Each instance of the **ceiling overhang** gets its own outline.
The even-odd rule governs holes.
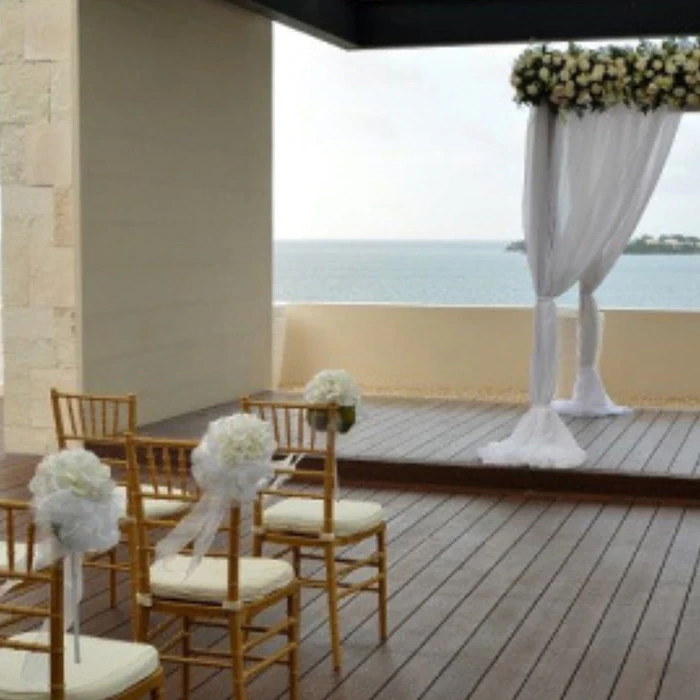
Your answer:
[[[525,43],[540,41],[633,38],[661,36],[687,36],[700,34],[700,2],[695,0],[373,0],[228,0],[260,14],[342,47],[364,49],[486,44],[493,43]]]

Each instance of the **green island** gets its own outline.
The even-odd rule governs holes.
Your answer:
[[[644,235],[629,242],[622,253],[627,254],[658,254],[671,255],[680,254],[684,255],[691,254],[700,254],[700,238],[678,234],[669,234],[656,237]],[[506,251],[513,252],[525,252],[525,240],[520,240],[507,244]]]

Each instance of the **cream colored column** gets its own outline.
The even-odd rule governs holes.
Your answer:
[[[0,141],[2,161],[2,288],[5,377],[4,423],[6,451],[39,454],[54,446],[48,389],[53,385],[69,390],[76,388],[78,345],[76,330],[76,222],[73,216],[76,200],[74,142],[75,120],[76,0],[0,0]]]
[[[139,420],[145,423],[232,400],[238,396],[270,387],[272,362],[272,34],[269,20],[218,0],[86,0],[80,3],[80,139],[82,380],[85,391],[137,394]]]

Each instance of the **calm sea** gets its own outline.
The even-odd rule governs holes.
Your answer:
[[[530,305],[534,295],[524,254],[505,252],[506,242],[364,241],[277,241],[275,245],[274,297],[276,301],[379,302],[419,304],[496,305]],[[599,290],[598,298],[601,306],[636,308],[700,309],[700,256],[624,255]],[[572,290],[561,299],[564,304],[576,305],[576,292]]]

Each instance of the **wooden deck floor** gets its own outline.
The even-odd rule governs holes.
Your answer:
[[[470,466],[478,463],[477,448],[489,442],[507,437],[524,411],[523,406],[456,401],[409,398],[375,398],[365,400],[360,420],[352,431],[339,439],[338,454],[341,458]],[[584,469],[629,474],[665,474],[688,477],[698,475],[700,467],[700,412],[641,410],[628,415],[609,418],[565,418],[580,445],[589,455]],[[198,438],[203,433],[209,420],[237,409],[235,402],[192,413],[145,427],[146,431],[156,434]]]
[[[700,579],[697,574],[700,557],[700,510],[649,504],[640,505],[406,491],[354,489],[343,495],[381,501],[388,520],[390,563],[390,639],[379,647],[372,598],[348,600],[342,610],[345,671],[338,676],[331,671],[324,599],[313,592],[303,596],[302,691],[303,700],[510,700],[605,700],[696,700],[700,695]],[[119,608],[108,609],[104,573],[86,572],[86,594],[81,611],[85,633],[128,638],[127,581],[121,582]],[[194,673],[193,700],[217,700],[231,697],[227,673],[205,670]],[[283,669],[276,669],[258,678],[249,688],[249,700],[273,700],[286,697]],[[0,476],[0,494],[22,497],[29,472],[28,463],[5,461]],[[177,669],[169,669],[167,699],[180,697]]]

